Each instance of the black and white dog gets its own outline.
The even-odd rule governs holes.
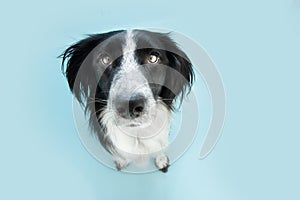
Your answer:
[[[168,143],[172,114],[176,98],[182,101],[183,96],[190,91],[194,78],[194,74],[191,63],[185,54],[170,37],[170,34],[139,30],[121,30],[100,34],[91,35],[66,49],[62,56],[62,67],[66,63],[65,73],[71,90],[77,99],[84,107],[89,118],[90,126],[97,135],[104,148],[113,155],[118,170],[122,169],[132,162],[137,162],[143,158],[153,158],[158,169],[166,172],[169,165],[169,159],[163,151],[168,147]]]

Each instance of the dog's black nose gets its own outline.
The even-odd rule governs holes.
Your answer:
[[[131,118],[131,119],[139,117],[142,115],[145,109],[146,99],[144,95],[142,94],[134,94],[128,99],[130,100],[122,99],[122,98],[117,100],[117,110],[120,116],[124,118]]]
[[[142,115],[143,111],[144,111],[145,105],[146,100],[144,96],[140,94],[136,94],[132,96],[131,97],[129,101],[129,113],[131,118],[136,118]]]

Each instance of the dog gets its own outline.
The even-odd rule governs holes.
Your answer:
[[[130,163],[137,163],[142,159],[153,159],[155,166],[163,172],[167,172],[169,165],[169,158],[165,153],[168,143],[171,124],[176,100],[180,101],[180,106],[184,96],[190,92],[194,79],[194,73],[191,61],[173,40],[170,33],[162,33],[136,29],[134,30],[122,30],[90,35],[67,48],[61,55],[62,61],[62,69],[67,79],[69,87],[76,98],[85,109],[91,129],[97,136],[101,144],[113,157],[117,170],[125,169]]]

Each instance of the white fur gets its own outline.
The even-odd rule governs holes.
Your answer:
[[[135,61],[134,56],[134,52],[136,49],[136,44],[134,40],[134,35],[132,31],[127,31],[125,45],[123,48],[123,54],[124,56],[123,61],[121,65],[121,68],[126,71],[129,71],[137,68],[137,64]]]

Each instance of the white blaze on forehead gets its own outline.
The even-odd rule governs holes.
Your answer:
[[[136,44],[134,40],[134,36],[133,32],[129,30],[126,35],[125,40],[125,44],[123,47],[123,60],[121,66],[125,71],[132,69],[134,69],[137,65],[137,64],[134,57],[134,52],[136,48]]]
[[[147,98],[151,99],[151,101],[154,101],[152,92],[149,86],[148,81],[141,71],[141,68],[137,61],[135,57],[136,43],[134,36],[134,31],[127,31],[125,37],[125,43],[122,47],[122,51],[123,56],[120,67],[121,70],[116,74],[112,83],[110,90],[110,100],[112,101],[111,105],[115,104],[114,103],[115,99],[122,97],[126,100],[130,98],[133,94],[138,94],[136,93],[142,94]]]

